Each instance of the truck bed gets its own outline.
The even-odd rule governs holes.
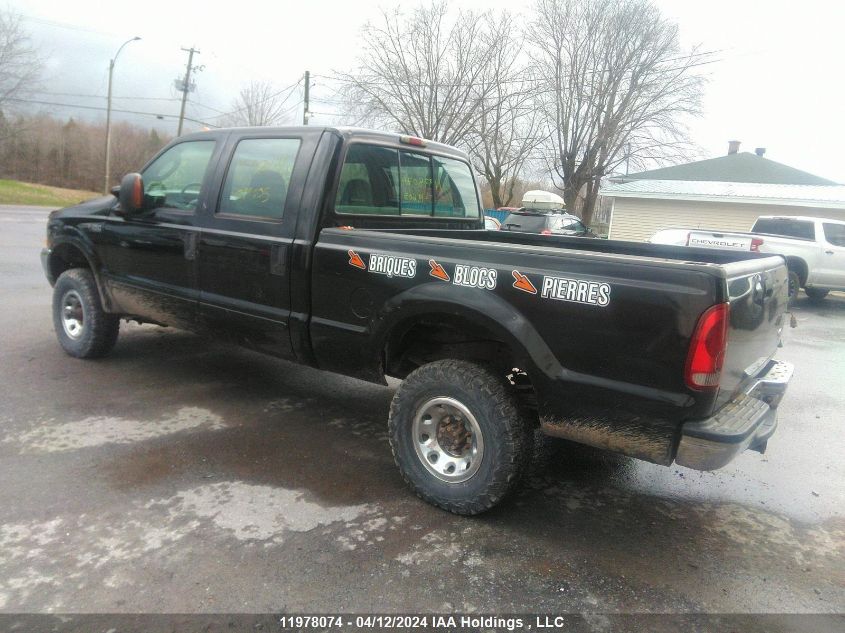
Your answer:
[[[608,427],[632,426],[630,445],[616,449],[661,463],[669,462],[681,421],[705,418],[736,395],[773,354],[779,341],[782,316],[786,306],[786,271],[782,257],[624,242],[480,231],[415,229],[361,230],[326,229],[321,232],[314,254],[311,332],[313,347],[320,366],[344,373],[344,368],[375,365],[373,355],[383,350],[383,332],[393,331],[397,323],[424,311],[477,323],[480,331],[520,350],[519,367],[527,372],[538,395],[538,410],[544,425],[570,425],[572,420],[590,420],[591,434],[596,436],[594,420],[600,417]],[[701,314],[713,304],[731,302],[730,335],[721,390],[694,394],[684,384],[684,370],[691,336]],[[607,303],[584,301],[560,291],[569,282],[610,287]],[[496,270],[495,284],[470,288],[456,281],[457,267]],[[413,261],[415,270],[391,275],[380,272],[387,257]],[[600,438],[590,438],[573,429],[569,438],[607,447]]]
[[[691,249],[687,247],[659,245],[647,243],[616,240],[577,238],[502,231],[471,230],[409,229],[373,229],[375,233],[387,232],[424,237],[456,239],[488,242],[507,245],[533,246],[612,255],[621,255],[665,259],[704,264],[717,264],[722,265],[758,259],[762,256],[757,253],[738,251],[726,251],[715,249]]]

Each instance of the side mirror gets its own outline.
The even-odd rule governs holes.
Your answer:
[[[143,210],[144,202],[144,188],[142,176],[138,173],[129,173],[122,179],[118,194],[118,197],[122,213],[129,215]]]

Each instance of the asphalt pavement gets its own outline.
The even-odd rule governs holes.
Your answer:
[[[388,408],[394,390],[304,368],[174,330],[125,324],[112,356],[85,362],[64,355],[54,337],[50,313],[51,290],[39,266],[46,214],[42,208],[0,208],[0,612],[364,612],[825,613],[845,613],[845,294],[833,293],[818,307],[802,296],[794,305],[798,328],[788,331],[779,357],[795,364],[796,373],[780,412],[780,426],[763,456],[748,451],[726,468],[710,473],[654,465],[586,449],[562,447],[548,471],[534,476],[515,499],[481,517],[461,518],[433,508],[409,494],[394,465],[385,433]]]

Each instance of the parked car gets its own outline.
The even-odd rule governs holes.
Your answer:
[[[584,225],[578,217],[567,213],[522,208],[508,214],[502,224],[501,230],[528,233],[535,233],[545,235],[561,235],[575,237],[597,237],[589,228]]]
[[[723,232],[698,229],[666,229],[658,232],[649,239],[652,243],[681,245],[780,254],[786,258],[789,270],[790,297],[794,297],[801,287],[812,300],[821,300],[832,290],[845,290],[845,221],[803,216],[760,216],[749,233]]]
[[[41,262],[53,289],[52,315],[59,343],[70,356],[89,359],[107,354],[117,341],[121,319],[181,327],[313,367],[383,384],[387,375],[403,380],[390,405],[388,433],[398,469],[421,498],[457,514],[474,514],[491,508],[513,491],[529,466],[537,431],[669,466],[672,462],[702,470],[718,469],[746,449],[762,451],[776,428],[777,408],[792,374],[789,364],[772,359],[781,339],[787,296],[787,271],[783,258],[754,253],[713,251],[484,230],[481,200],[467,155],[451,147],[411,137],[352,129],[308,127],[215,130],[175,138],[138,173],[126,175],[115,194],[51,213]]]
[[[497,219],[490,216],[485,215],[484,220],[484,228],[488,230],[501,230],[501,223]]]

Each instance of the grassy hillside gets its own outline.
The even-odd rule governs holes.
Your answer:
[[[30,205],[49,206],[58,208],[68,206],[102,195],[95,192],[67,189],[36,184],[0,179],[0,204],[19,205]]]

